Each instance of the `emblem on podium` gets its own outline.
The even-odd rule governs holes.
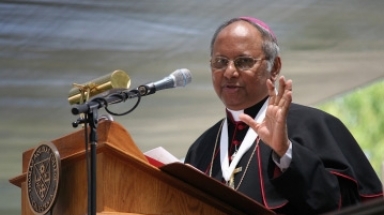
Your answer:
[[[59,186],[60,172],[60,156],[58,151],[55,145],[49,142],[47,143],[43,143],[36,147],[31,156],[28,167],[27,176],[27,192],[28,200],[30,207],[32,211],[35,215],[43,215],[48,213],[52,208],[56,200]]]

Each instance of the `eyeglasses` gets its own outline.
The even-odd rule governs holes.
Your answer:
[[[249,57],[239,57],[233,60],[230,60],[226,58],[221,58],[211,59],[210,61],[212,69],[219,70],[225,70],[228,66],[230,62],[233,62],[235,67],[239,70],[242,71],[244,71],[250,69],[258,62],[264,60],[262,59],[256,59]]]

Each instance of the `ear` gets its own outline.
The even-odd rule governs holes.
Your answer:
[[[276,81],[280,73],[281,67],[282,67],[281,58],[278,56],[277,56],[274,61],[273,67],[271,71],[271,75],[270,78],[273,83]]]

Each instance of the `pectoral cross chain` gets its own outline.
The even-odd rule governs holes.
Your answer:
[[[242,171],[242,167],[237,167],[239,168],[235,168],[230,178],[228,186],[232,188],[233,189],[235,189],[234,180],[234,178],[235,174],[236,174]]]

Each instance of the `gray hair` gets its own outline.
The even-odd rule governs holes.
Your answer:
[[[213,50],[214,42],[215,42],[218,35],[223,29],[234,22],[242,20],[247,22],[251,24],[261,33],[263,41],[262,44],[262,49],[265,55],[265,59],[266,59],[268,65],[267,70],[270,72],[272,69],[275,60],[279,55],[280,50],[276,40],[270,33],[263,28],[256,24],[246,19],[240,18],[234,18],[230,20],[225,22],[219,26],[215,32],[211,41],[210,47],[210,51],[211,57],[213,54]]]

